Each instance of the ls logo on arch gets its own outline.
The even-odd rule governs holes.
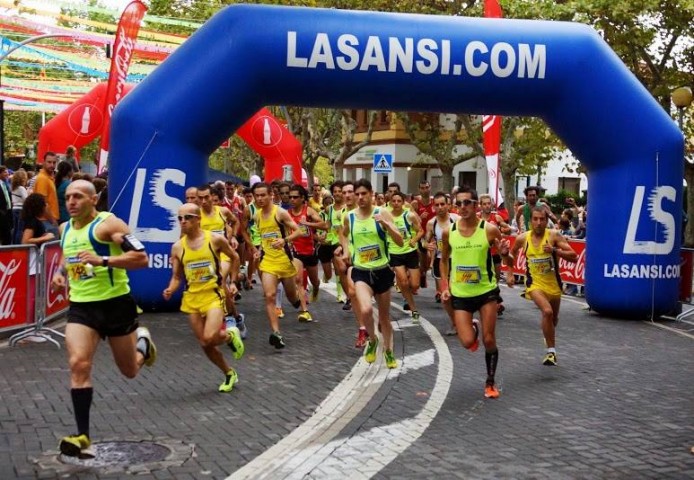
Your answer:
[[[675,239],[675,219],[673,215],[662,208],[662,200],[668,200],[674,203],[676,199],[676,189],[671,186],[660,186],[654,187],[648,199],[647,207],[650,219],[662,225],[664,229],[664,242],[636,240],[639,219],[643,210],[643,200],[646,186],[637,186],[635,192],[623,250],[623,254],[640,254],[667,255],[671,253],[674,247]]]
[[[170,268],[168,248],[180,238],[180,226],[177,221],[177,211],[183,203],[178,197],[169,195],[167,186],[171,192],[171,185],[180,187],[182,190],[185,186],[186,174],[180,170],[171,168],[155,169],[147,183],[148,173],[146,168],[139,168],[136,173],[135,185],[128,223],[130,229],[141,241],[159,245],[148,245],[149,268]]]
[[[624,243],[623,254],[657,255],[661,256],[670,255],[673,251],[675,243],[676,224],[674,215],[663,208],[663,201],[672,202],[673,209],[676,201],[676,191],[674,187],[665,185],[654,187],[648,197],[646,205],[644,207],[645,185],[636,187]],[[680,267],[679,263],[669,265],[655,264],[604,264],[603,276],[609,278],[675,279],[680,276]],[[662,226],[662,241],[652,240],[637,240],[639,221],[646,210],[650,220]]]

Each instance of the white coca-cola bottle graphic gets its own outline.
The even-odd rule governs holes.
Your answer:
[[[0,263],[0,321],[9,319],[14,311],[15,303],[14,299],[16,291],[15,287],[10,288],[9,286],[12,275],[17,271],[21,263],[18,261],[13,259],[7,264]]]
[[[91,116],[90,111],[90,107],[86,106],[82,118],[82,120],[80,134],[85,135],[89,134],[89,129]]]
[[[264,120],[263,135],[263,144],[266,145],[270,145],[271,143],[271,130],[270,126],[269,121],[266,117]]]

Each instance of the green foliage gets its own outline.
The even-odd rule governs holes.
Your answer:
[[[572,193],[562,190],[560,190],[557,194],[553,195],[544,195],[543,198],[547,199],[553,212],[558,216],[564,209],[569,207],[566,203],[566,198],[571,197],[576,201],[576,206],[581,206],[586,205],[587,201],[585,195],[578,197]]]

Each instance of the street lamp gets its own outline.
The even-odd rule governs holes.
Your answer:
[[[7,51],[0,54],[0,63],[12,53],[16,50],[32,42],[46,38],[65,37],[73,38],[75,35],[67,34],[44,34],[28,38],[7,50]],[[5,146],[4,139],[4,100],[0,99],[0,164],[4,163]],[[1,75],[2,71],[0,66],[0,86],[1,84]]]
[[[691,88],[687,86],[683,86],[676,89],[671,93],[671,98],[674,104],[678,110],[678,123],[680,130],[683,130],[683,126],[684,110],[689,107],[692,103],[693,99],[693,93]]]

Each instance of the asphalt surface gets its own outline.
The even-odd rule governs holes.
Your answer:
[[[542,366],[544,351],[538,313],[533,304],[519,297],[520,289],[502,288],[508,310],[497,322],[499,400],[484,399],[484,347],[474,354],[462,349],[456,337],[441,336],[450,326],[430,287],[418,295],[423,322],[416,326],[400,308],[401,296],[394,293],[395,351],[400,368],[390,371],[380,361],[368,367],[354,347],[356,328],[352,313],[343,311],[327,289],[311,310],[317,322],[300,324],[289,305],[281,325],[288,347],[278,351],[268,344],[269,331],[259,287],[244,294],[239,306],[247,315],[250,331],[244,358],[235,362],[226,348],[222,350],[240,374],[240,382],[229,395],[216,392],[223,375],[203,355],[182,314],[144,314],[140,323],[149,327],[160,352],[156,364],[131,381],[119,376],[106,343],[99,346],[94,367],[95,395],[91,418],[91,436],[96,445],[118,450],[122,441],[137,446],[164,445],[167,458],[151,460],[126,451],[100,462],[66,462],[57,455],[58,438],[74,431],[65,351],[47,343],[27,343],[14,347],[0,347],[0,479],[59,478],[102,479],[130,478],[183,479],[260,478],[466,478],[473,479],[694,478],[694,323],[666,321],[656,323],[605,319],[587,310],[581,298],[564,297],[557,336],[558,367]]]

